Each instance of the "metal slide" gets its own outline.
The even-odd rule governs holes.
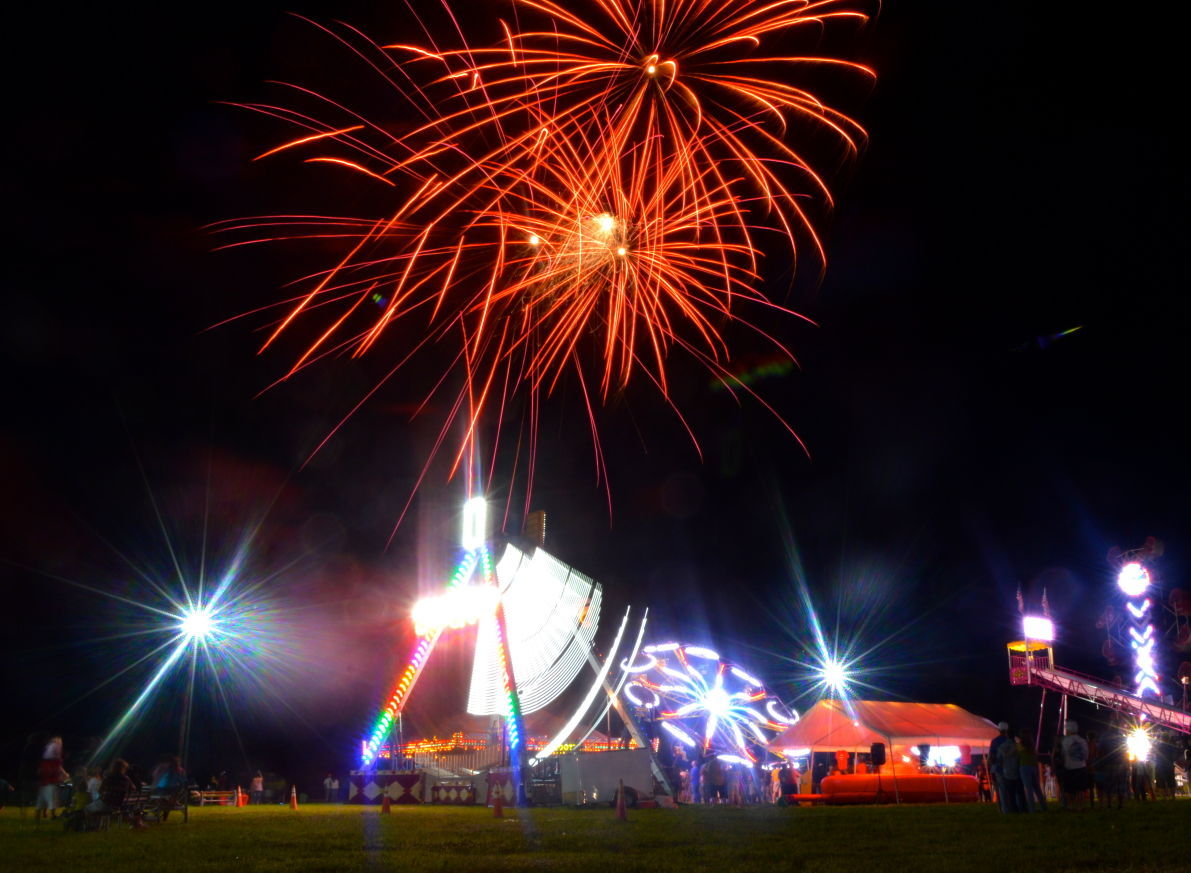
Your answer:
[[[1184,733],[1191,734],[1191,714],[1147,699],[1140,698],[1106,683],[1063,670],[1035,666],[1028,672],[1028,683],[1063,694],[1079,698],[1116,711],[1137,716],[1143,715],[1151,722]]]

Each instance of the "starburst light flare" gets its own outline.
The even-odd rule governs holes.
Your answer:
[[[665,643],[643,647],[641,660],[620,664],[630,680],[623,687],[623,695],[633,706],[650,710],[669,737],[689,747],[736,755],[755,762],[753,747],[765,747],[773,736],[798,720],[797,714],[790,711],[753,676],[738,666],[722,660],[717,652],[706,647],[679,643]]]
[[[246,536],[211,586],[207,578],[205,561],[190,574],[175,561],[173,580],[139,569],[148,589],[141,595],[64,580],[71,584],[125,605],[142,617],[131,630],[115,637],[123,642],[135,641],[135,660],[115,672],[91,692],[123,678],[143,665],[154,665],[142,687],[106,733],[91,759],[100,763],[113,753],[140,721],[148,707],[167,694],[180,700],[179,753],[186,756],[193,702],[199,689],[207,691],[234,721],[230,697],[244,695],[277,699],[277,682],[292,666],[295,655],[277,621],[278,610],[263,590],[273,576],[258,577],[245,572],[253,537]]]

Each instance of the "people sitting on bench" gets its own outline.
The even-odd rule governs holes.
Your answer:
[[[85,808],[89,818],[100,819],[114,815],[120,815],[126,798],[137,791],[137,787],[127,775],[129,767],[128,762],[118,757],[112,764],[107,774],[101,783],[99,799],[91,802]]]
[[[160,821],[165,822],[170,811],[186,800],[187,784],[186,775],[179,756],[171,756],[158,765],[153,772],[151,779],[152,791],[151,795],[159,811]]]

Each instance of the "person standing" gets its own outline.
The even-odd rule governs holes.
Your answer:
[[[991,778],[989,772],[987,760],[981,760],[976,769],[976,775],[978,782],[978,786],[979,798],[981,802],[991,802],[992,798],[991,785]]]
[[[324,778],[323,783],[325,794],[325,802],[330,803],[334,797],[333,790],[334,777],[329,771]]]
[[[1066,778],[1065,794],[1068,808],[1079,809],[1083,807],[1088,789],[1088,769],[1089,749],[1087,741],[1079,734],[1079,727],[1077,721],[1068,719],[1064,726],[1065,734],[1061,742],[1062,759]]]
[[[1067,771],[1064,764],[1063,751],[1063,736],[1060,732],[1055,738],[1051,756],[1053,773],[1061,806],[1064,809],[1068,808],[1070,795],[1067,785],[1068,781]]]
[[[250,785],[251,802],[255,805],[263,803],[264,787],[263,773],[258,770],[252,779]]]
[[[68,776],[62,766],[63,754],[61,737],[51,737],[44,749],[38,772],[39,786],[36,807],[36,819],[48,817],[52,819],[57,817],[59,786]]]
[[[1096,772],[1104,774],[1104,787],[1101,793],[1102,808],[1112,808],[1113,804],[1119,809],[1123,808],[1124,801],[1129,792],[1130,775],[1129,777],[1130,762],[1123,735],[1114,732],[1106,736],[1101,747],[1108,750],[1101,758]]]
[[[341,802],[340,791],[340,782],[337,777],[333,777],[332,780],[331,791],[331,795],[333,802]]]
[[[1006,740],[998,745],[996,761],[1004,800],[1004,811],[1008,813],[1028,812],[1021,776],[1021,762],[1016,741],[1011,730],[1007,729],[1005,733]]]
[[[723,803],[726,799],[726,775],[724,766],[716,754],[710,753],[705,759],[705,763],[703,768],[704,774],[705,788],[704,792],[705,802],[714,803]]]
[[[1164,736],[1159,735],[1153,744],[1153,769],[1155,792],[1157,798],[1174,799],[1176,794],[1176,784],[1174,761],[1171,747]]]
[[[812,793],[820,793],[822,780],[828,775],[828,766],[826,760],[821,758],[813,764],[812,773],[812,785],[811,789]]]
[[[1046,800],[1041,786],[1038,759],[1033,738],[1028,732],[1021,732],[1017,739],[1017,747],[1022,787],[1027,806],[1027,810],[1031,812],[1044,812],[1047,808]]]
[[[999,754],[1001,747],[1007,742],[1013,743],[1009,736],[1009,724],[1003,721],[996,725],[1000,734],[991,741],[987,758],[989,771],[999,807],[1002,813],[1007,813],[1011,811],[1007,806],[1005,789],[1002,784]]]

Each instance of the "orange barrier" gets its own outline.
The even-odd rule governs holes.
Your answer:
[[[825,777],[821,784],[821,791],[829,804],[893,803],[899,800],[903,803],[958,803],[977,802],[979,798],[978,781],[972,776],[953,774],[943,775],[898,772],[895,777],[893,773],[836,775]]]

